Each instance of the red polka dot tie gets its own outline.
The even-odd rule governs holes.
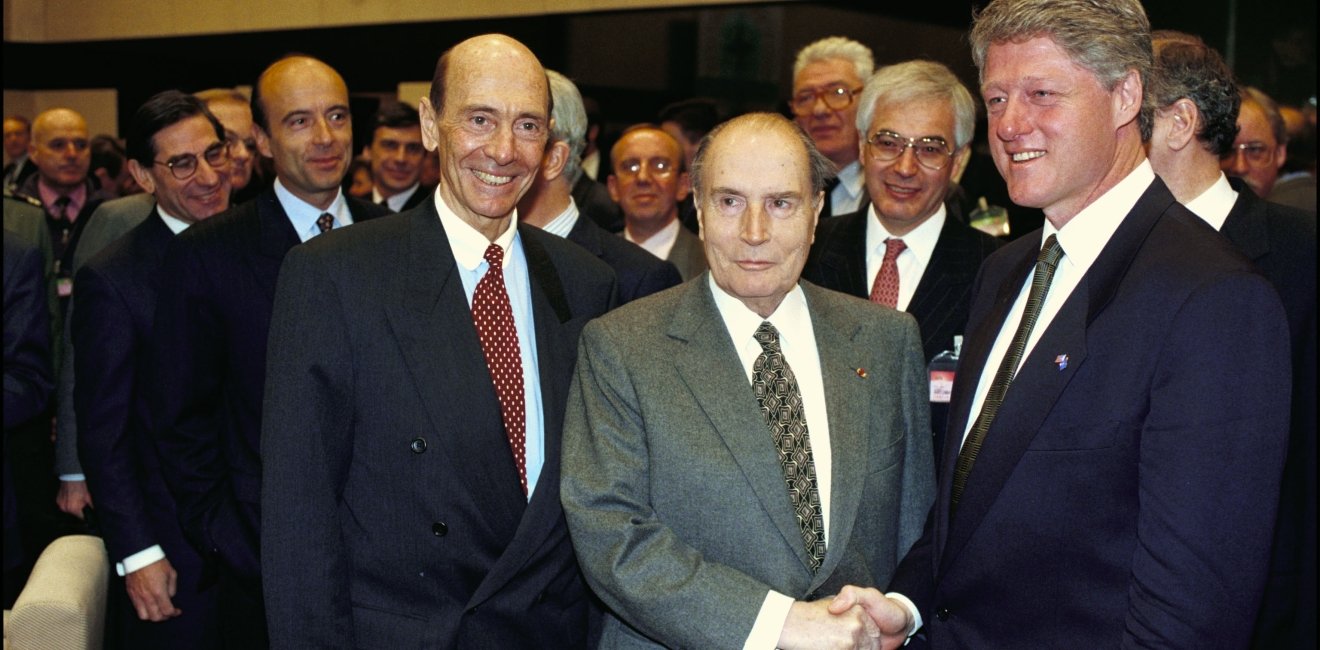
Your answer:
[[[473,319],[501,410],[502,419],[524,493],[528,490],[526,470],[526,435],[524,382],[517,331],[504,281],[502,269],[503,250],[497,244],[490,244],[483,257],[489,264],[488,269],[476,286],[472,302]]]
[[[896,262],[897,257],[907,247],[901,239],[892,238],[885,240],[886,248],[880,269],[874,281],[870,296],[870,301],[895,308],[897,303],[899,288],[899,275]]]

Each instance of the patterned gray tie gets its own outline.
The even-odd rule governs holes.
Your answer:
[[[778,330],[765,320],[753,335],[763,348],[753,366],[753,389],[762,413],[775,443],[788,491],[789,500],[797,518],[803,542],[813,570],[819,569],[826,551],[822,508],[808,430],[801,394],[794,375],[780,348]]]

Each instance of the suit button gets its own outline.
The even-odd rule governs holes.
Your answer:
[[[448,529],[447,525],[443,522],[435,522],[432,526],[432,531],[435,536],[440,537],[447,535]]]
[[[546,591],[541,591],[537,596],[535,602],[538,604],[544,603],[547,599],[548,595]]]
[[[412,440],[410,444],[410,448],[414,454],[419,454],[425,452],[427,448],[427,444],[424,438],[419,437]]]
[[[948,620],[950,613],[947,608],[939,608],[936,612],[936,617],[939,621],[943,622]]]

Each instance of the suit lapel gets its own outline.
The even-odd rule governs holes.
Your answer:
[[[254,198],[258,230],[258,254],[253,261],[258,281],[263,288],[270,303],[274,302],[276,284],[280,267],[285,254],[294,246],[300,243],[298,235],[271,188]]]
[[[948,522],[947,537],[941,553],[940,575],[947,571],[993,505],[1003,487],[1070,381],[1087,361],[1087,328],[1109,303],[1155,223],[1174,200],[1158,177],[1128,214],[1022,364],[989,431],[971,474],[957,512],[949,518],[947,493],[961,435],[949,436],[944,463],[948,480],[941,480],[941,519]],[[981,327],[978,339],[978,369],[984,366],[986,352],[1001,328]],[[1019,292],[1025,277],[1014,273],[1012,281],[1001,287],[1000,295]],[[1061,353],[1068,356],[1067,367],[1062,369],[1054,362]],[[960,404],[960,425],[966,427],[966,404]],[[966,401],[970,401],[968,390],[975,390],[975,384],[960,386]],[[1002,324],[1002,314],[988,321]],[[969,382],[982,373],[967,373]]]
[[[1249,259],[1253,261],[1259,260],[1269,253],[1269,238],[1262,208],[1262,201],[1239,179],[1233,178],[1229,181],[1238,193],[1238,197],[1228,215],[1220,232],[1228,239]]]
[[[685,293],[667,332],[668,336],[684,342],[674,361],[680,377],[713,429],[717,432],[742,471],[743,477],[762,504],[772,522],[804,567],[810,566],[794,514],[790,506],[782,472],[777,462],[775,450],[740,360],[713,300],[705,275],[683,285]]]
[[[947,216],[930,260],[917,286],[906,310],[922,325],[923,346],[933,336],[942,331],[944,323],[931,322],[932,315],[938,313],[949,314],[953,311],[943,305],[951,298],[950,293],[971,284],[979,267],[979,259],[971,239],[963,236],[958,230],[962,226]],[[959,299],[963,296],[953,296],[952,299]]]
[[[825,245],[820,262],[823,283],[848,294],[864,298],[869,297],[869,289],[867,285],[866,254],[866,219],[870,217],[865,211],[831,218],[842,221],[834,228],[834,234]]]
[[[856,338],[861,329],[860,322],[849,326],[839,321],[834,314],[816,306],[815,297],[821,291],[810,284],[801,283],[808,300],[820,361],[823,385],[827,403],[831,457],[831,495],[826,558],[812,581],[811,590],[816,589],[832,575],[844,555],[846,541],[851,538],[861,500],[862,482],[857,478],[866,476],[866,463],[873,452],[869,447],[872,418],[865,382],[855,370],[865,366],[863,353],[871,353],[857,347]],[[779,482],[782,491],[782,475]]]

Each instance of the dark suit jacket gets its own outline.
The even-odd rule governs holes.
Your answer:
[[[578,207],[581,215],[589,218],[609,232],[618,233],[624,229],[624,216],[620,207],[613,201],[603,180],[599,182],[593,180],[583,173],[572,188],[572,196]]]
[[[435,186],[419,186],[417,190],[405,202],[400,212],[408,211],[421,205],[428,200],[430,200],[432,195],[436,188]]]
[[[579,218],[566,238],[584,248],[611,267],[618,281],[619,303],[626,303],[679,284],[682,280],[676,267],[670,262],[657,258],[638,246],[609,233],[590,219]]]
[[[125,632],[142,645],[149,642],[137,634],[146,634],[158,642],[167,640],[172,647],[199,647],[215,641],[213,594],[200,594],[202,560],[186,541],[179,523],[176,505],[161,473],[159,452],[151,435],[143,392],[153,390],[141,380],[140,370],[151,334],[164,250],[174,235],[153,207],[146,220],[87,262],[75,276],[78,289],[70,325],[78,381],[73,389],[74,407],[79,423],[77,446],[111,563],[158,544],[178,574],[179,586],[173,602],[184,614],[163,623],[141,623],[135,615],[129,616]]]
[[[264,590],[273,647],[487,648],[585,647],[591,600],[575,562],[559,499],[560,432],[579,334],[585,322],[612,307],[615,285],[610,269],[577,246],[527,225],[518,228],[528,266],[543,405],[546,459],[530,503],[521,490],[497,402],[447,236],[432,202],[423,207],[323,237],[290,253],[279,284],[271,330],[263,446],[262,534]]]
[[[1255,264],[1280,294],[1289,323],[1292,354],[1293,400],[1288,459],[1285,466],[1273,556],[1273,569],[1256,634],[1256,648],[1314,647],[1316,636],[1316,482],[1316,311],[1317,253],[1316,224],[1314,214],[1259,199],[1241,179],[1232,176],[1229,180],[1239,196],[1220,231]]]
[[[921,330],[924,360],[928,362],[942,351],[953,348],[953,337],[964,333],[971,296],[972,284],[983,260],[1002,245],[997,239],[950,218],[946,218],[930,260],[917,286],[906,311],[915,317]],[[869,214],[865,208],[861,211],[819,221],[815,240],[803,272],[803,278],[827,288],[864,298],[870,296],[866,260],[866,231]]]
[[[1229,244],[1174,200],[1157,178],[1129,213],[1023,362],[985,439],[956,512],[950,511],[949,494],[961,435],[948,436],[936,504],[923,536],[900,566],[890,588],[911,597],[920,609],[933,647],[1152,647],[1240,648],[1246,644],[1266,578],[1270,538],[1286,441],[1288,383],[1285,318],[1274,291]],[[975,388],[990,348],[1033,265],[1041,242],[1039,232],[1012,242],[986,260],[977,283],[951,409],[949,432],[965,431]]]
[[[163,471],[178,504],[180,518],[190,541],[207,557],[255,586],[260,574],[258,547],[261,409],[266,369],[267,336],[277,277],[284,255],[300,241],[272,188],[255,199],[199,223],[171,241],[161,268],[162,284],[157,304],[149,365],[155,391],[150,397],[150,419],[161,454]],[[379,207],[348,198],[355,223],[383,213]]]

